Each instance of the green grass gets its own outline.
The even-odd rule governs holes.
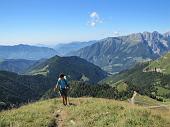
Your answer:
[[[169,65],[170,61],[170,53],[167,53],[167,54],[159,59],[152,62],[150,64],[148,67],[150,68],[148,69],[160,68],[162,72],[166,74],[170,74],[170,63]]]
[[[118,91],[118,92],[122,92],[127,91],[128,85],[120,80],[120,81],[115,83],[114,85]]]
[[[161,87],[157,86],[156,88],[158,89],[157,92],[159,93],[156,93],[160,96],[163,96],[169,94],[170,94],[170,89],[168,89]]]
[[[170,99],[166,99],[166,101],[164,103],[168,105],[170,105]]]
[[[0,112],[0,127],[35,127],[45,127],[49,125],[52,122],[53,118],[53,113],[55,109],[57,106],[61,106],[58,100],[56,102],[53,100],[50,100],[46,101],[38,102],[36,103],[27,105],[22,107],[18,109],[15,109],[7,111]]]
[[[29,74],[37,75],[40,74],[46,76],[47,76],[48,72],[49,74],[48,66],[45,66],[44,68],[36,70],[31,71]]]
[[[169,123],[167,118],[163,118],[163,116],[157,112],[150,110],[145,109],[141,107],[137,107],[126,103],[124,102],[119,102],[111,100],[97,99],[89,99],[82,102],[81,101],[81,106],[77,107],[71,107],[68,109],[70,113],[69,117],[66,120],[65,126],[69,126],[70,124],[68,121],[74,120],[77,126],[73,125],[69,127],[77,127],[81,126],[88,127],[104,127],[106,126],[111,127],[115,126],[116,127],[148,127],[146,126],[163,127],[170,126],[170,123]]]
[[[0,127],[9,127],[10,125],[16,127],[41,127],[46,126],[53,125],[58,118],[61,121],[58,123],[64,127],[170,127],[170,112],[168,111],[152,110],[130,104],[126,102],[117,101],[113,100],[96,98],[79,98],[75,99],[71,98],[70,101],[76,105],[63,107],[60,100],[56,99],[49,100],[27,105],[20,108],[7,111],[0,112]],[[53,114],[58,113],[58,116]]]
[[[150,106],[158,106],[164,104],[162,102],[158,101],[147,96],[142,96],[144,95],[137,94],[135,98],[135,103],[139,105]]]

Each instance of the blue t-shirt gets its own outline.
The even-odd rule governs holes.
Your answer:
[[[68,85],[68,83],[66,79],[61,80],[60,78],[57,83],[57,85],[58,85],[60,89],[65,89]]]

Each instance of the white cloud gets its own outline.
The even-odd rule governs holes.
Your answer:
[[[91,18],[97,17],[98,19],[99,17],[97,13],[98,12],[92,12],[90,15]]]
[[[95,27],[97,24],[102,23],[103,23],[103,22],[100,17],[98,13],[94,11],[95,12],[90,13],[89,18],[90,18],[88,22],[88,26],[89,25],[93,27]]]
[[[113,33],[113,36],[119,36],[120,34],[120,33],[116,31],[116,32]]]

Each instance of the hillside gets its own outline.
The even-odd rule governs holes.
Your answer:
[[[30,68],[28,70],[26,73],[26,74],[33,75],[41,74],[46,76],[52,79],[56,80],[59,74],[62,73],[63,73],[68,76],[68,79],[73,80],[78,80],[87,81],[92,83],[96,83],[101,80],[105,78],[107,75],[107,73],[105,72],[97,66],[93,64],[88,62],[85,60],[78,57],[62,57],[56,56],[54,57],[53,57],[40,64],[39,63],[34,65]]]
[[[26,74],[30,74],[28,75],[19,75],[15,73],[3,71],[0,71],[0,110],[5,108],[12,107],[10,106],[14,104],[14,105],[18,106],[23,103],[28,103],[26,102],[38,100],[43,97],[44,98],[48,98],[52,96],[58,96],[51,91],[51,89],[53,89],[57,81],[59,74],[63,72],[64,73],[66,74],[69,81],[74,80],[84,81],[90,83],[90,85],[95,85],[99,81],[103,79],[107,76],[107,73],[102,70],[98,67],[88,62],[87,61],[77,57],[62,57],[56,56],[47,60],[41,59],[43,60],[40,60],[35,63],[28,69]],[[72,89],[72,94],[74,97],[76,96],[74,91],[79,91],[80,93],[84,93],[84,95],[97,96],[104,97],[104,95],[100,93],[94,92],[96,93],[89,93],[92,91],[88,91],[82,92],[84,90],[76,86]],[[94,91],[98,87],[87,87],[89,86],[85,87]],[[100,89],[103,87],[99,87],[98,89]],[[108,95],[111,96],[113,95]]]
[[[98,41],[92,45],[90,46],[85,47],[69,55],[73,55],[78,56],[87,60],[99,66],[108,72],[114,73],[131,68],[137,63],[147,61],[158,58],[163,54],[169,51],[170,49],[170,37],[165,34],[161,34],[155,31],[156,32],[151,33],[147,32],[131,34],[127,36],[113,37],[109,37]]]
[[[137,65],[133,68],[119,73],[111,76],[101,81],[100,83],[106,83],[114,87],[124,87],[121,85],[126,84],[127,89],[132,89],[137,91],[142,94],[150,96],[155,98],[155,96],[161,96],[166,98],[167,96],[169,99],[170,95],[170,75],[165,75],[159,72],[151,71],[147,71],[149,72],[144,71],[149,65],[149,63],[142,63],[144,64],[139,64]]]
[[[19,59],[4,59],[6,60],[1,60],[0,63],[0,70],[3,70],[13,72],[20,74],[31,66],[36,62],[35,60],[31,60]]]
[[[53,49],[45,47],[40,47],[27,45],[19,44],[21,45],[7,46],[0,46],[0,59],[21,59],[34,60],[38,60],[44,58],[49,58],[56,55],[58,53]]]
[[[156,60],[151,62],[149,66],[144,69],[147,71],[156,71],[166,74],[170,74],[170,53],[167,53],[167,54],[160,58]]]
[[[138,106],[133,105],[128,103],[112,100],[105,99],[89,98],[79,98],[75,99],[71,98],[70,101],[73,105],[64,107],[61,104],[61,100],[57,99],[42,101],[27,105],[20,108],[7,111],[0,112],[0,127],[9,127],[10,125],[20,127],[57,127],[107,127],[105,126],[112,127],[114,126],[119,127],[157,127],[170,127],[170,114],[169,110],[158,110],[156,109],[152,110]]]
[[[41,75],[33,76],[19,75],[11,72],[1,71],[0,72],[0,109],[1,111],[1,103],[3,103],[2,108],[4,107],[5,108],[10,107],[11,104],[19,105],[23,103],[27,103],[29,101],[34,101],[40,99],[41,97],[46,91],[54,86],[54,82],[52,82],[45,77]]]

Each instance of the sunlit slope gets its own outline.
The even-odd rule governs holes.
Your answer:
[[[63,57],[55,56],[51,58],[39,64],[40,63],[35,64],[30,68],[27,70],[25,74],[34,75],[41,74],[46,76],[52,79],[56,80],[56,76],[57,78],[60,73],[63,73],[68,76],[66,77],[71,80],[79,80],[88,81],[92,83],[95,83],[101,80],[107,76],[107,73],[97,66],[93,64],[88,62],[85,60],[78,57],[73,56],[71,57]]]
[[[170,74],[170,52],[168,53],[159,59],[152,62],[150,64],[146,69],[147,70],[148,68],[148,71],[156,71],[166,74]]]
[[[131,87],[135,90],[144,95],[152,96],[154,91],[155,94],[153,95],[161,96],[167,98],[169,98],[170,96],[170,74],[164,74],[160,72],[156,71],[152,71],[148,69],[145,69],[152,65],[152,61],[150,65],[150,63],[142,63],[137,65],[132,69],[127,70],[111,76],[106,78],[99,83],[106,83],[114,87],[121,84],[127,84],[129,88],[130,87]],[[162,69],[164,67],[166,67],[162,65]]]
[[[49,126],[53,127],[57,126],[70,127],[107,127],[105,126],[111,127],[115,126],[116,127],[170,127],[170,114],[169,110],[163,111],[165,110],[159,110],[155,109],[153,110],[138,106],[133,105],[126,102],[122,102],[118,101],[105,99],[87,98],[82,98],[72,99],[71,97],[70,102],[73,104],[70,106],[63,107],[60,100],[56,99],[39,102],[24,106],[18,109],[14,109],[9,111],[5,111],[0,113],[0,127],[7,127],[11,125],[19,127],[43,127]]]

